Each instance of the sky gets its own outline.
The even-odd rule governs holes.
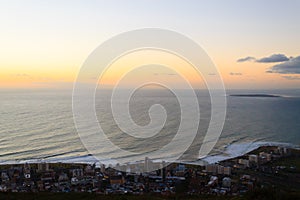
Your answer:
[[[184,0],[89,0],[85,1],[71,0],[12,0],[8,1],[0,0],[0,88],[67,88],[72,86],[83,63],[94,49],[102,43],[114,36],[127,31],[144,28],[161,28],[175,31],[187,36],[200,45],[206,52],[217,67],[227,89],[273,89],[300,88],[300,22],[300,0],[246,0],[240,1],[224,0]],[[173,73],[161,71],[153,72],[154,68],[148,72],[174,82]],[[105,84],[112,84],[116,82],[116,76],[117,72],[112,70],[111,74],[107,76]],[[150,75],[140,70],[133,77],[145,77]],[[176,57],[172,62],[175,66]],[[192,70],[189,77],[193,77]]]

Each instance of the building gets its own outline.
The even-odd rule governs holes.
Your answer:
[[[214,186],[218,184],[218,177],[214,176],[211,176],[209,183],[208,181],[208,186]]]
[[[263,152],[260,152],[259,155],[259,159],[261,163],[265,163],[271,161],[272,159],[272,154],[267,153]]]
[[[105,165],[103,164],[102,163],[100,169],[102,173],[105,173],[106,169],[105,171]]]
[[[224,174],[224,167],[220,165],[217,165],[217,173],[220,175]]]
[[[113,185],[121,185],[125,183],[125,180],[123,176],[121,175],[117,175],[115,176],[111,176],[110,179],[110,184]]]
[[[215,164],[208,164],[210,165],[206,165],[205,168],[208,173],[211,173],[216,174],[217,172],[217,165]]]
[[[83,169],[72,169],[71,171],[72,177],[75,177],[79,178],[83,177]]]
[[[58,178],[58,181],[62,181],[60,182],[64,181],[68,181],[69,179],[67,174],[65,173],[61,173]]]
[[[37,170],[38,172],[49,171],[49,163],[48,163],[40,162],[42,163],[38,163],[38,169]]]
[[[224,177],[222,181],[222,187],[226,188],[230,188],[231,186],[231,178],[227,177]]]
[[[8,174],[5,172],[1,172],[1,178],[2,182],[6,182],[10,180]]]
[[[94,176],[95,175],[95,171],[94,166],[90,165],[88,165],[86,166],[84,171],[86,176]]]
[[[231,175],[231,167],[224,167],[224,175]]]
[[[242,165],[245,169],[246,168],[250,166],[249,164],[249,160],[243,159],[238,159],[238,164]]]
[[[251,156],[250,154],[248,158],[249,162],[254,163],[256,163],[257,165],[258,161],[258,156],[253,154]]]
[[[173,171],[175,171],[174,175],[176,176],[183,177],[185,174],[186,168],[184,164],[179,164],[176,168],[175,166],[175,170]]]
[[[225,167],[221,165],[217,164],[208,164],[210,165],[206,165],[205,168],[206,172],[209,173],[221,175],[231,175],[231,167],[227,166],[229,167]]]
[[[31,177],[31,171],[30,164],[26,163],[24,165],[24,176],[26,179],[30,179]]]
[[[277,147],[277,148],[274,152],[281,155],[289,155],[291,152],[289,148],[283,147]]]

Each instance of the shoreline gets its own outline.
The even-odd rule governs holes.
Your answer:
[[[252,152],[262,147],[283,147],[293,149],[300,149],[299,145],[289,143],[273,142],[251,142],[247,143],[234,143],[226,146],[224,151],[225,152],[213,155],[209,155],[201,159],[194,161],[178,161],[173,163],[180,163],[184,164],[204,166],[205,165],[217,163],[224,161],[229,160],[243,156]],[[71,164],[69,165],[76,164],[87,165],[96,164],[97,167],[100,167],[101,163],[95,158],[89,154],[85,156],[53,159],[38,159],[18,160],[0,161],[0,166],[13,165],[33,164],[45,163],[54,164]],[[153,160],[154,163],[159,161]]]
[[[225,147],[225,151],[221,154],[209,155],[202,159],[203,160],[210,164],[216,163],[240,157],[249,153],[261,147],[269,147],[273,146],[280,147],[284,147],[294,149],[299,149],[300,147],[299,145],[291,144],[292,143],[274,142],[249,142],[247,143],[234,143],[229,145]]]
[[[49,163],[45,162],[41,163],[24,163],[1,165],[0,168],[2,180],[0,187],[0,192],[11,194],[20,193],[45,194],[70,193],[89,193],[93,195],[118,195],[131,194],[133,197],[143,195],[151,195],[155,194],[163,196],[178,195],[213,195],[235,197],[238,195],[243,196],[247,193],[253,193],[263,185],[267,188],[282,188],[287,194],[291,192],[299,192],[300,183],[297,177],[300,173],[300,149],[285,147],[287,145],[282,143],[275,145],[272,143],[259,143],[254,150],[240,156],[218,162],[218,163],[202,166],[182,162],[168,163],[162,168],[153,170],[137,171],[138,174],[133,171],[124,170],[123,166],[116,167],[101,165],[99,169],[95,164],[81,163],[69,163],[55,162]],[[136,167],[142,167],[139,169],[145,169],[151,166],[151,161],[143,163],[138,163],[139,166],[126,166],[130,169],[136,169]],[[286,187],[286,179],[290,180],[287,182],[294,187]]]

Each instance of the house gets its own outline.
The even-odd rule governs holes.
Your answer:
[[[49,171],[49,163],[48,163],[40,162],[42,163],[38,163],[38,167],[37,172],[42,172]]]
[[[58,178],[58,181],[63,182],[64,181],[68,181],[69,179],[67,174],[65,173],[61,173]]]
[[[238,159],[238,164],[239,164],[244,168],[246,168],[250,166],[249,164],[249,160],[245,159]]]
[[[208,181],[208,186],[214,186],[218,184],[218,177],[214,176],[211,176],[209,183]]]
[[[231,186],[231,178],[227,177],[224,177],[222,181],[222,187],[226,188],[230,188]]]
[[[83,177],[84,173],[83,175],[83,169],[78,168],[76,169],[71,169],[71,173],[72,177],[76,177],[79,178]]]
[[[258,156],[253,154],[252,154],[250,155],[249,155],[248,159],[250,163],[254,163],[257,164],[258,162]]]
[[[2,182],[6,182],[10,180],[8,174],[5,172],[1,172],[1,178]]]
[[[94,176],[95,174],[95,170],[93,166],[89,165],[86,166],[84,171],[86,176]]]
[[[231,175],[231,167],[224,167],[224,175]]]
[[[206,165],[205,168],[208,173],[211,173],[216,174],[217,172],[217,165],[215,164],[208,164],[210,165]]]
[[[123,176],[121,175],[114,175],[116,176],[111,176],[110,179],[110,184],[113,185],[121,185],[125,183],[125,180]]]

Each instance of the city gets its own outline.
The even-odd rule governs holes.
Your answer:
[[[281,147],[270,146],[268,147],[262,147],[240,157],[227,160],[214,164],[210,164],[203,166],[175,163],[167,165],[161,169],[150,172],[131,173],[129,169],[139,167],[147,171],[156,165],[163,165],[160,163],[154,163],[146,157],[145,163],[133,164],[126,166],[105,167],[103,164],[99,166],[86,164],[46,163],[42,162],[37,164],[1,165],[1,180],[0,191],[3,193],[9,192],[36,193],[43,192],[66,193],[95,193],[101,195],[111,195],[115,194],[130,195],[137,195],[154,194],[159,196],[170,197],[182,194],[191,196],[195,195],[240,196],[248,192],[265,187],[284,187],[287,178],[293,185],[289,185],[289,189],[297,191],[297,189],[300,185],[300,170],[299,165],[276,165],[280,160],[287,159],[291,160],[300,158],[300,150]],[[277,181],[283,178],[282,183]],[[123,169],[127,168],[127,172]]]

